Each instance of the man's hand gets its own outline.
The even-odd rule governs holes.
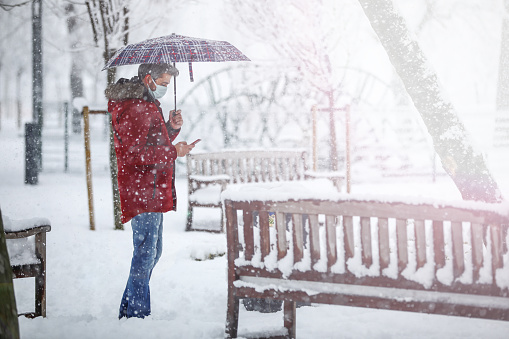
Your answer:
[[[176,130],[181,128],[182,124],[183,126],[183,121],[181,113],[181,111],[180,109],[175,112],[175,110],[171,110],[169,114],[169,123],[172,128]]]
[[[179,157],[183,157],[189,153],[195,146],[195,144],[189,144],[188,146],[187,142],[180,142],[175,145],[177,152],[177,156]]]

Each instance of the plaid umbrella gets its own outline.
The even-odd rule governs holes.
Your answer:
[[[226,41],[220,41],[203,39],[177,35],[174,33],[170,35],[146,40],[120,48],[110,60],[106,64],[103,69],[125,65],[131,65],[149,63],[163,63],[188,62],[189,66],[190,80],[194,82],[192,67],[192,62],[212,62],[235,61],[251,61],[235,47]],[[175,111],[176,109],[176,81],[174,78]]]

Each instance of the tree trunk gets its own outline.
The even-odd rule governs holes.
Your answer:
[[[121,19],[112,2],[107,2],[103,0],[99,0],[99,2],[91,1],[85,1],[92,26],[94,36],[94,40],[97,44],[99,40],[99,36],[102,36],[104,47],[104,53],[103,55],[105,64],[114,53],[116,49],[110,48],[116,27],[122,32],[124,46],[128,41],[129,18],[128,1],[121,3],[122,7],[123,19]],[[114,229],[123,230],[123,225],[121,222],[121,212],[120,197],[118,187],[118,180],[117,161],[115,152],[113,131],[111,123],[111,116],[109,116],[110,130],[110,172],[112,187],[113,202],[114,222]],[[116,72],[116,68],[110,68],[107,72],[107,85],[111,84],[115,82]]]
[[[395,9],[391,0],[359,0],[366,16],[386,51],[391,62],[402,81],[409,95],[422,118],[433,140],[435,150],[439,156],[443,166],[458,188],[464,200],[476,200],[488,202],[497,202],[502,200],[501,194],[486,165],[482,154],[477,152],[473,148],[463,124],[459,119],[455,110],[442,92],[436,74],[429,66],[426,58],[418,43],[413,38],[408,29],[404,20]]]
[[[13,339],[19,339],[19,325],[12,276],[12,271],[7,250],[2,216],[0,210],[0,301],[0,338]]]
[[[509,110],[509,19],[507,16],[509,13],[509,0],[504,0],[504,7],[505,15],[503,15],[503,20],[501,38],[501,46],[500,51],[498,76],[497,97],[497,110]]]
[[[70,54],[72,60],[70,77],[71,95],[72,119],[72,129],[73,133],[77,134],[81,133],[81,111],[73,105],[74,99],[79,97],[83,97],[83,89],[82,70],[80,56],[80,52],[74,52]],[[76,13],[74,4],[67,4],[65,7],[67,18],[67,25],[71,43],[71,49],[75,50],[80,43],[78,20]]]
[[[118,179],[117,160],[115,151],[113,129],[111,120],[111,116],[112,115],[108,114],[109,125],[110,129],[110,163],[109,161],[110,169],[110,174],[112,186],[113,201],[114,223],[114,229],[119,230],[124,230],[123,225],[121,221],[121,211],[120,196],[118,186]],[[108,85],[115,82],[116,72],[116,68],[109,68],[107,71],[107,81]],[[105,59],[105,63],[109,60],[109,56],[113,54],[114,51],[109,51],[109,53],[105,53]]]

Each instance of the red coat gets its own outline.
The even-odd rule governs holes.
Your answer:
[[[147,212],[165,212],[176,209],[176,195],[174,181],[174,162],[177,157],[176,149],[172,142],[181,130],[175,130],[165,124],[159,101],[152,99],[143,88],[137,88],[138,92],[144,94],[139,98],[131,98],[137,96],[124,89],[126,84],[133,86],[132,82],[121,83],[120,81],[116,84],[108,87],[106,94],[109,99],[108,110],[111,114],[118,171],[118,182],[122,211],[121,222],[126,223],[136,215]]]

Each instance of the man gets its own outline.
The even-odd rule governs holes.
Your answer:
[[[130,273],[120,306],[119,319],[134,317],[143,318],[150,314],[150,298],[149,281],[154,267],[161,255],[162,247],[163,213],[176,209],[176,196],[174,180],[174,162],[177,157],[184,157],[195,146],[182,141],[173,146],[172,142],[177,136],[183,123],[180,110],[170,112],[169,120],[165,123],[159,100],[164,95],[172,77],[178,75],[178,70],[167,64],[141,64],[138,70],[138,76],[129,80],[121,79],[115,84],[108,86],[105,92],[108,101],[108,110],[111,114],[118,168],[118,182],[122,212],[121,221],[125,223],[131,220],[134,249]]]

